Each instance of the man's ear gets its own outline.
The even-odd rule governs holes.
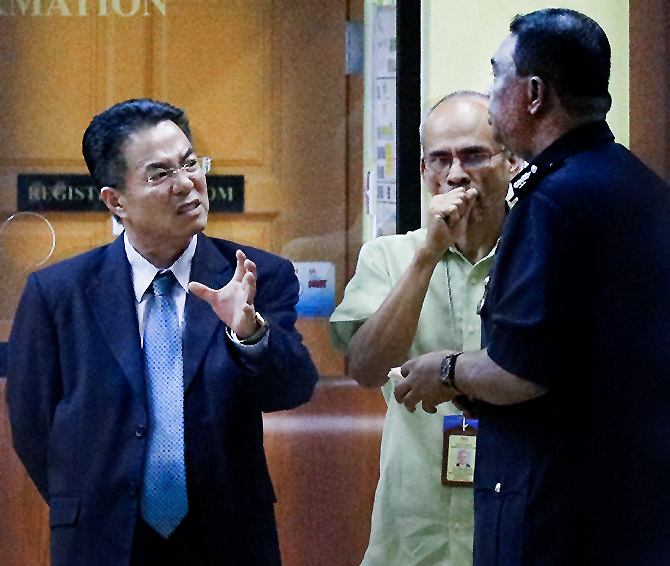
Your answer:
[[[424,179],[425,171],[425,162],[424,158],[421,158],[420,163],[420,174],[422,179]]]
[[[101,197],[104,202],[112,214],[122,218],[125,216],[125,211],[123,204],[122,194],[118,190],[111,187],[105,186],[100,190]]]
[[[528,79],[527,87],[528,105],[527,107],[530,114],[536,114],[545,106],[548,93],[548,86],[543,79],[537,76],[533,76]]]

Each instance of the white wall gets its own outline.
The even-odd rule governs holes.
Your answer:
[[[488,89],[492,80],[490,60],[498,46],[509,32],[509,25],[514,16],[549,7],[563,7],[577,10],[596,20],[605,31],[612,47],[612,68],[610,86],[613,104],[608,116],[608,121],[618,142],[629,146],[629,0],[586,0],[564,1],[548,4],[546,0],[510,0],[503,2],[499,0],[423,0],[422,5],[423,10],[422,65],[422,99],[424,107],[428,108],[443,96],[456,90],[469,89],[483,91]]]

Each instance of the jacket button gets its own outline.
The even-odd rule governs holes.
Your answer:
[[[129,495],[133,497],[137,495],[139,491],[139,486],[137,482],[132,481],[128,483],[128,491]]]
[[[135,434],[138,439],[139,438],[143,438],[146,434],[146,429],[144,426],[140,425],[136,427]]]

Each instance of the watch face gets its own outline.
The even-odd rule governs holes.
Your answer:
[[[255,314],[255,318],[259,325],[265,327],[267,326],[267,323],[260,313],[259,314],[256,310]]]
[[[451,373],[451,369],[453,365],[452,356],[451,354],[445,357],[441,362],[440,371],[439,377],[441,382],[449,387],[449,374]]]
[[[461,393],[454,383],[455,371],[455,366],[456,360],[463,352],[448,354],[443,360],[440,367],[440,381],[445,385],[455,390],[456,392]]]

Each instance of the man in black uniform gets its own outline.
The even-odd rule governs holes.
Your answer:
[[[575,11],[551,8],[514,18],[508,35],[492,59],[494,78],[489,111],[498,140],[530,163],[512,182],[518,202],[507,219],[481,310],[487,349],[469,353],[434,352],[407,362],[402,370],[407,380],[396,388],[396,399],[413,411],[419,400],[429,412],[439,403],[460,395],[479,400],[480,421],[475,482],[475,565],[670,565],[670,488],[670,421],[667,404],[670,397],[670,187],[615,140],[604,119],[611,102],[608,90],[611,47],[599,24]],[[626,465],[632,450],[646,454],[644,470]]]

